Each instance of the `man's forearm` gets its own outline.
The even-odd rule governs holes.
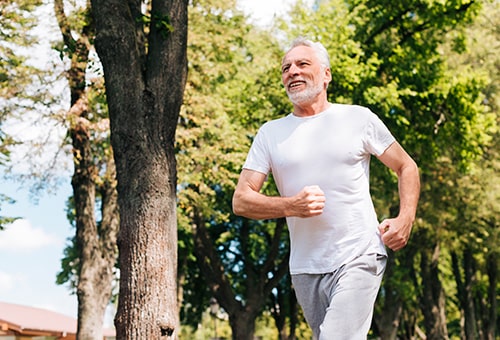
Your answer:
[[[418,169],[417,165],[412,161],[409,165],[403,168],[399,176],[399,186],[400,206],[400,210],[399,215],[404,218],[409,219],[413,222],[415,218],[420,192],[420,181]]]
[[[253,219],[273,219],[287,216],[286,215],[287,198],[276,196],[269,196],[256,192],[248,192],[244,195],[236,193],[233,198],[233,212],[237,215]]]

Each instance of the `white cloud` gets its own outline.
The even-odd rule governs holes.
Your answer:
[[[4,231],[0,231],[0,250],[5,251],[5,250],[16,251],[34,250],[51,245],[58,245],[62,242],[58,238],[45,232],[42,228],[37,228],[33,227],[30,221],[25,219],[18,219],[11,224],[5,227]]]
[[[10,290],[14,287],[16,279],[11,275],[5,272],[0,271],[0,291],[8,291]]]

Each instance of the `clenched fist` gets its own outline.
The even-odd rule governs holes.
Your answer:
[[[326,199],[324,193],[318,185],[304,187],[301,191],[294,196],[291,197],[291,205],[290,209],[292,211],[290,215],[300,217],[310,217],[320,215],[323,211],[325,204]]]

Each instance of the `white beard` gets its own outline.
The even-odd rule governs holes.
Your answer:
[[[321,83],[310,85],[306,81],[306,87],[304,90],[295,92],[290,92],[287,87],[286,91],[289,98],[292,103],[298,105],[310,102],[316,97],[323,91],[323,84]]]

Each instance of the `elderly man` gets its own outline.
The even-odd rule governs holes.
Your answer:
[[[313,331],[315,340],[348,340],[365,339],[370,328],[374,304],[385,269],[387,255],[385,245],[396,252],[407,244],[415,217],[420,188],[417,165],[394,138],[388,129],[376,115],[365,107],[330,103],[327,98],[327,87],[331,79],[330,61],[327,51],[320,43],[298,37],[282,59],[282,80],[289,98],[293,104],[293,112],[286,116],[266,123],[260,128],[250,149],[233,196],[233,209],[235,214],[254,219],[268,219],[286,217],[291,241],[290,271],[294,289],[307,321]],[[398,175],[399,185],[400,210],[398,216],[378,222],[369,191],[369,163],[372,154]],[[270,197],[259,192],[270,171],[273,175],[281,196]]]

